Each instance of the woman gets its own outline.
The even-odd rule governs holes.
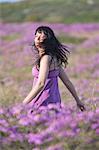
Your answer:
[[[80,109],[81,111],[85,110],[85,108],[82,102],[80,101],[78,96],[73,85],[66,74],[66,73],[63,66],[67,67],[65,66],[69,63],[67,62],[68,58],[67,55],[70,53],[66,47],[59,42],[51,28],[50,28],[46,26],[41,26],[36,29],[35,34],[34,42],[33,47],[34,47],[33,52],[35,52],[39,55],[38,60],[35,56],[33,57],[37,59],[36,60],[32,69],[32,73],[34,77],[33,83],[33,87],[32,89],[25,99],[24,98],[23,104],[27,104],[31,102],[34,107],[38,108],[41,106],[46,106],[51,103],[58,104],[61,106],[61,99],[58,86],[58,77],[60,78],[66,87],[71,93],[75,99],[77,103],[77,105]]]

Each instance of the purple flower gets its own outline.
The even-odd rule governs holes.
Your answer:
[[[96,130],[96,134],[98,134],[99,136],[99,128],[97,129]]]
[[[93,130],[98,128],[99,127],[99,123],[95,123],[91,125],[91,127]]]
[[[20,125],[27,126],[30,124],[30,119],[27,117],[22,117],[24,118],[20,118],[20,120],[18,122]]]
[[[20,133],[14,133],[12,132],[9,136],[9,140],[10,142],[14,141],[18,141],[23,142],[24,138],[24,136]]]
[[[4,114],[4,109],[2,108],[0,108],[0,115]]]
[[[27,135],[28,142],[30,143],[34,143],[38,145],[42,144],[41,136],[40,136],[36,134],[30,133]]]

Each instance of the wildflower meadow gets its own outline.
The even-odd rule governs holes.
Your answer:
[[[71,24],[55,23],[51,23],[25,22],[23,23],[0,23],[0,86],[0,150],[99,150],[99,23],[75,23]],[[60,41],[68,46],[71,52],[68,58],[68,65],[65,70],[70,79],[74,85],[79,97],[85,106],[86,110],[82,112],[77,107],[76,102],[68,90],[63,84],[60,79],[58,80],[62,103],[61,109],[58,105],[50,104],[46,107],[43,106],[38,109],[33,109],[31,105],[25,106],[21,103],[25,97],[31,89],[33,80],[32,71],[32,57],[33,59],[32,46],[35,29],[41,25],[46,25],[50,27],[54,30],[55,34]]]

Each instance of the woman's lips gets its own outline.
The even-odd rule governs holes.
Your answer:
[[[44,40],[34,43],[37,45],[40,45],[43,41]]]

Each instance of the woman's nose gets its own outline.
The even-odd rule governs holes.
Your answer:
[[[40,40],[40,36],[39,37],[38,35],[37,40]]]

